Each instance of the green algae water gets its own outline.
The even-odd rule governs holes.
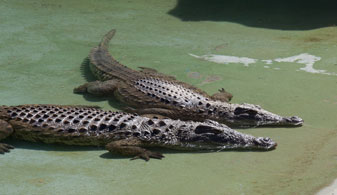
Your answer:
[[[305,2],[294,4],[284,0],[283,10],[277,8],[281,3],[271,5],[260,3],[254,6],[243,1],[234,2],[208,1],[170,0],[147,1],[143,0],[64,1],[38,0],[25,1],[2,0],[0,4],[0,104],[10,105],[27,104],[71,104],[98,105],[106,109],[118,110],[121,105],[113,100],[72,94],[73,88],[92,78],[81,68],[81,64],[91,48],[97,45],[103,35],[114,27],[118,31],[110,45],[111,54],[122,63],[132,68],[143,66],[153,68],[201,88],[211,94],[223,87],[234,95],[232,102],[257,104],[270,111],[285,116],[298,115],[305,120],[304,126],[299,128],[255,128],[238,130],[256,136],[267,136],[279,143],[277,149],[269,152],[234,152],[194,153],[170,151],[164,151],[165,159],[146,162],[109,154],[104,149],[53,145],[6,140],[17,148],[6,155],[0,156],[0,194],[313,194],[337,178],[337,75],[337,39],[336,14],[327,0],[320,13]]]

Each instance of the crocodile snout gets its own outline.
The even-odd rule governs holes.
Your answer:
[[[303,119],[297,116],[291,116],[293,117],[285,118],[286,123],[290,124],[288,125],[297,126],[302,126],[303,122],[304,122]]]

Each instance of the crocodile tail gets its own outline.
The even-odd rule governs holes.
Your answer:
[[[134,79],[139,77],[139,72],[136,71],[131,69],[120,63],[111,56],[108,51],[109,43],[116,31],[117,30],[113,29],[108,32],[102,39],[102,40],[98,46],[93,48],[90,53],[89,56],[90,63],[89,64],[90,69],[93,74],[101,81],[113,79],[115,78],[123,80],[130,81]]]
[[[100,41],[99,47],[103,49],[108,50],[109,46],[109,43],[113,37],[115,35],[116,31],[117,30],[113,29],[111,30],[103,37],[101,43]]]

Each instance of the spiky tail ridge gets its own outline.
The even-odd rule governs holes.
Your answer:
[[[111,30],[103,37],[101,43],[100,41],[99,47],[103,49],[108,50],[109,46],[109,43],[113,37],[115,35],[116,31],[117,30],[113,29]]]
[[[110,41],[116,32],[116,30],[112,29],[105,35],[104,36],[98,46],[93,48],[90,53],[89,55],[90,63],[90,68],[92,72],[98,79],[102,81],[107,80],[114,79],[116,78],[121,80],[130,81],[139,77],[139,72],[131,69],[124,65],[123,65],[116,60],[110,55],[108,50]]]

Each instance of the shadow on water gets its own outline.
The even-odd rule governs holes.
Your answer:
[[[165,148],[151,148],[151,151],[159,152],[165,156],[165,154],[196,154],[213,153],[218,151],[202,150],[177,150]],[[123,156],[116,154],[108,152],[101,154],[100,157],[106,159],[117,159],[130,158],[130,155],[129,157]],[[240,152],[267,152],[269,151],[261,150],[257,150],[239,149],[226,149],[219,152]]]
[[[337,1],[333,0],[324,0],[320,1],[306,0],[299,0],[295,1],[291,0],[257,0],[255,1],[247,0],[178,0],[176,7],[167,13],[185,21],[227,21],[242,24],[247,26],[265,28],[287,30],[307,30],[337,25]]]
[[[87,82],[91,82],[97,80],[92,73],[90,69],[89,63],[90,61],[89,62],[89,57],[85,57],[80,66],[80,70],[82,75],[86,80]]]
[[[52,144],[38,143],[19,140],[11,139],[13,138],[9,138],[4,141],[8,144],[12,145],[16,148],[32,150],[44,151],[48,151],[71,152],[76,152],[81,151],[79,152],[92,151],[102,151],[102,154],[98,157],[105,159],[129,159],[133,156],[123,156],[116,153],[112,153],[108,152],[107,151],[104,147],[96,146],[75,146],[56,144]],[[216,152],[218,151],[213,151],[203,150],[199,151],[195,150],[177,150],[164,148],[160,148],[156,147],[158,148],[152,148],[149,150],[162,153],[165,157],[165,154],[187,154],[185,153],[194,154],[198,154]],[[220,152],[267,152],[269,151],[255,150],[243,150],[231,149],[227,149]]]
[[[13,138],[8,138],[10,139],[6,139],[6,143],[12,145],[16,148],[34,150],[53,151],[71,152],[74,151],[91,151],[104,150],[104,147],[94,146],[73,146],[57,144],[50,144],[31,142],[26,141],[11,139]]]

